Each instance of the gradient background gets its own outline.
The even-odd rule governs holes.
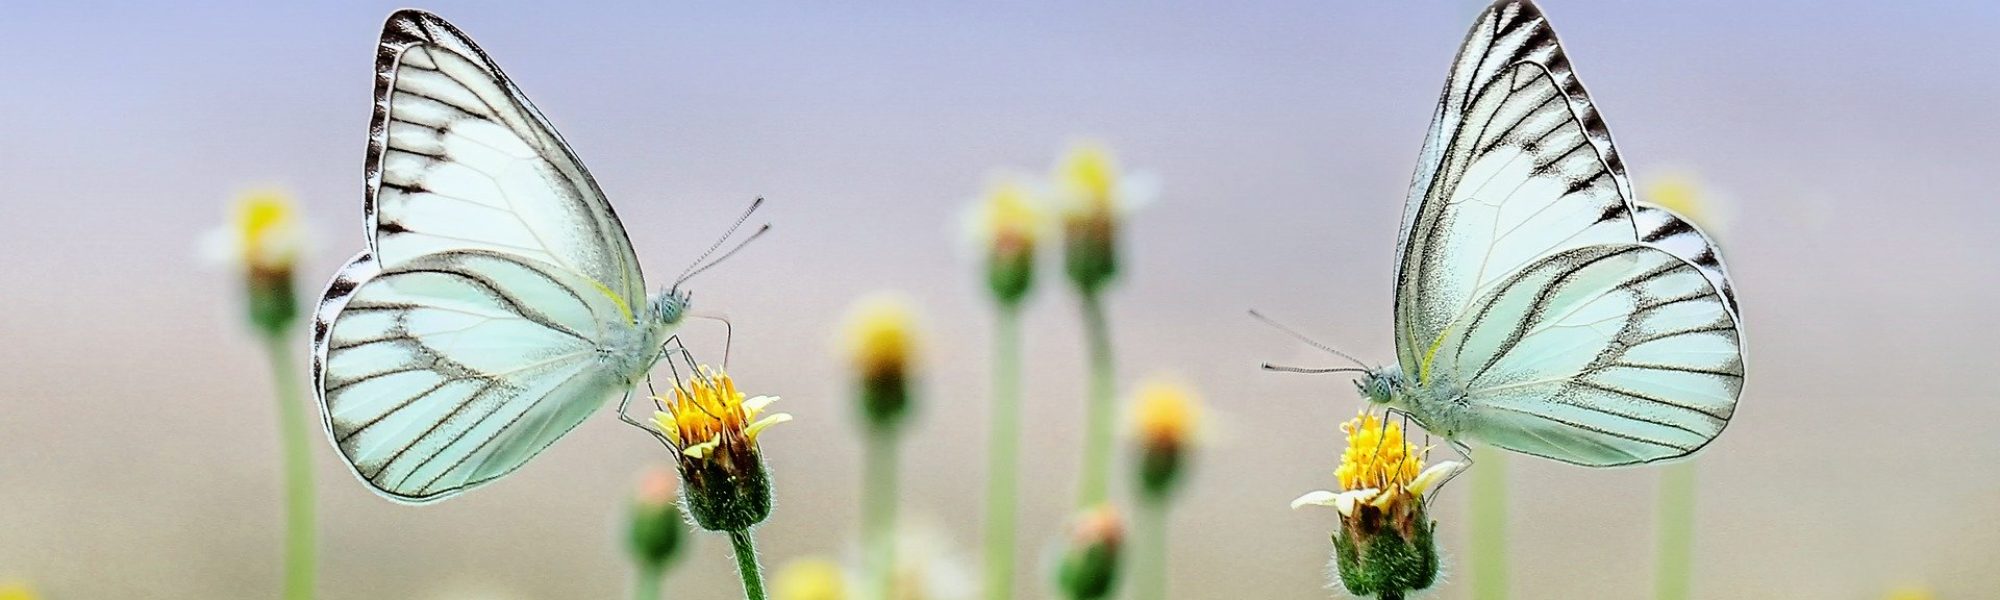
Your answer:
[[[679,270],[755,195],[767,196],[775,233],[697,284],[699,308],[727,312],[739,326],[734,371],[749,388],[781,394],[798,419],[765,437],[780,504],[760,536],[769,566],[814,552],[853,557],[859,451],[836,334],[851,300],[874,289],[902,289],[925,313],[925,393],[907,464],[905,511],[933,524],[973,569],[983,466],[988,311],[958,217],[997,168],[1043,172],[1068,140],[1094,136],[1161,181],[1161,196],[1128,222],[1125,281],[1111,296],[1122,388],[1153,372],[1192,380],[1219,414],[1175,523],[1173,595],[1184,598],[1322,598],[1333,513],[1285,508],[1298,493],[1330,486],[1341,420],[1359,403],[1344,380],[1258,373],[1257,362],[1325,360],[1242,315],[1255,306],[1371,360],[1391,361],[1388,282],[1403,194],[1445,70],[1477,6],[1473,3],[1252,2],[1142,7],[1020,3],[1003,8],[900,2],[837,9],[754,2],[566,8],[446,1],[429,6],[470,32],[542,107],[600,179],[655,278]],[[1721,233],[1745,308],[1753,374],[1732,428],[1701,456],[1696,595],[1717,598],[1868,598],[1896,585],[1927,582],[1949,597],[1977,597],[2000,587],[2000,453],[1995,304],[2000,304],[1995,163],[2000,160],[2000,5],[1966,2],[1548,2],[1547,9],[1641,185],[1673,169],[1697,172],[1732,214]],[[288,8],[248,2],[8,7],[0,34],[0,394],[0,578],[26,578],[52,599],[270,597],[278,590],[281,492],[267,369],[240,320],[236,282],[199,260],[195,242],[242,190],[281,185],[304,201],[315,244],[300,274],[309,294],[362,242],[360,177],[375,38],[393,3]],[[658,446],[608,417],[591,420],[515,476],[457,500],[415,509],[374,497],[315,439],[322,526],[324,598],[604,598],[626,593],[621,513],[639,470],[664,459]],[[1514,591],[1521,597],[1641,597],[1650,593],[1654,469],[1592,471],[1522,458],[1511,462]],[[1029,315],[1024,555],[1030,597],[1046,595],[1039,568],[1072,498],[1082,410],[1081,339],[1069,290],[1043,285]],[[669,580],[671,598],[725,598],[737,593],[724,542],[705,536]],[[1446,493],[1438,516],[1450,552],[1462,554],[1466,495]]]

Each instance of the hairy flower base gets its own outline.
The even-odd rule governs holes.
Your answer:
[[[753,460],[746,462],[732,460],[730,454],[717,454],[718,460],[682,461],[680,473],[685,486],[684,501],[696,524],[710,531],[739,531],[762,522],[770,515],[772,501],[770,480],[761,461]]]
[[[1335,564],[1340,582],[1346,590],[1359,596],[1390,595],[1429,588],[1435,581],[1439,570],[1439,558],[1434,536],[1436,523],[1427,518],[1424,500],[1414,496],[1396,496],[1384,506],[1366,503],[1357,504],[1352,514],[1343,516],[1340,529],[1332,537],[1335,548]]]

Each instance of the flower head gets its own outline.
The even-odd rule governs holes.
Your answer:
[[[901,297],[892,295],[878,295],[862,300],[849,317],[848,336],[850,352],[859,380],[862,411],[867,423],[878,431],[890,430],[900,424],[909,407],[913,348],[915,344],[913,311]]]
[[[38,597],[32,588],[25,582],[0,580],[0,600],[36,600]]]
[[[791,561],[777,571],[773,579],[773,597],[777,600],[843,600],[848,597],[848,575],[838,563],[824,558],[810,557]]]
[[[1043,215],[1029,186],[1012,177],[991,186],[978,204],[971,229],[986,258],[988,288],[1003,305],[1011,306],[1020,303],[1032,286],[1036,252],[1043,229]]]
[[[682,546],[684,523],[681,511],[676,501],[676,473],[671,469],[661,466],[649,469],[644,473],[634,496],[630,512],[629,548],[637,562],[653,570],[659,570],[675,557]]]
[[[767,427],[790,420],[790,414],[761,414],[777,397],[761,396],[746,399],[726,373],[700,366],[696,376],[675,386],[672,396],[655,398],[666,410],[655,413],[654,422],[677,455],[686,506],[698,525],[713,531],[739,531],[763,521],[769,514],[771,499],[770,484],[758,447],[758,435]]]
[[[1063,228],[1065,235],[1066,268],[1071,280],[1087,293],[1094,293],[1115,276],[1117,271],[1117,238],[1120,218],[1140,196],[1132,179],[1121,172],[1111,152],[1099,143],[1081,143],[1072,147],[1054,170],[1055,187],[1063,204]]]
[[[1157,380],[1144,385],[1137,394],[1134,424],[1138,449],[1140,487],[1148,501],[1163,501],[1173,490],[1184,470],[1186,449],[1193,444],[1200,418],[1200,408],[1193,392],[1185,386],[1164,380]]]
[[[1340,517],[1340,529],[1334,534],[1335,561],[1341,584],[1351,593],[1363,596],[1392,592],[1398,593],[1426,589],[1435,581],[1440,561],[1434,537],[1435,523],[1429,519],[1424,494],[1465,466],[1450,460],[1427,468],[1423,467],[1428,449],[1409,444],[1400,425],[1366,412],[1341,425],[1348,442],[1335,473],[1342,492],[1316,491],[1303,495],[1292,503],[1293,508],[1315,504],[1335,507]]]
[[[293,281],[296,264],[305,244],[297,204],[288,196],[278,191],[262,190],[241,195],[233,204],[225,228],[210,234],[205,244],[213,257],[229,265],[243,275],[246,287],[250,320],[260,329],[275,336],[296,320],[298,313]]]
[[[1713,234],[1726,226],[1728,206],[1713,196],[1693,173],[1670,171],[1650,182],[1640,193],[1640,199],[1664,208]]]
[[[1071,600],[1097,600],[1109,597],[1116,585],[1124,534],[1123,520],[1117,510],[1108,504],[1084,511],[1071,525],[1069,543],[1059,566],[1058,581],[1060,590]]]

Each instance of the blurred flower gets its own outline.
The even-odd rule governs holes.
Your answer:
[[[35,600],[39,597],[27,583],[20,581],[0,581],[0,600]]]
[[[739,532],[766,519],[771,507],[770,482],[758,449],[758,435],[764,428],[790,420],[790,415],[782,413],[759,417],[776,396],[760,396],[746,399],[727,374],[703,365],[692,378],[676,385],[672,397],[654,398],[668,410],[655,413],[654,421],[677,454],[687,508],[698,525],[713,531]]]
[[[1341,426],[1349,441],[1336,472],[1342,492],[1314,491],[1293,501],[1292,508],[1315,504],[1335,507],[1341,523],[1334,537],[1336,571],[1343,586],[1356,596],[1395,595],[1425,589],[1435,582],[1440,564],[1434,535],[1435,523],[1429,519],[1424,493],[1465,467],[1462,463],[1447,461],[1424,469],[1426,448],[1420,449],[1408,443],[1400,426],[1365,412]]]
[[[677,555],[682,546],[685,524],[676,496],[676,473],[666,466],[656,466],[646,470],[641,479],[630,509],[629,547],[636,561],[654,577]]]
[[[1146,196],[1145,178],[1128,176],[1121,173],[1111,152],[1101,144],[1086,142],[1072,146],[1057,166],[1053,178],[1057,194],[1063,206],[1063,227],[1065,238],[1066,269],[1072,281],[1088,294],[1093,294],[1117,275],[1117,239],[1121,217]]]
[[[1707,189],[1691,171],[1668,171],[1649,182],[1639,194],[1641,200],[1660,206],[1680,216],[1713,235],[1728,225],[1728,206]]]
[[[914,316],[908,302],[899,296],[879,293],[863,300],[851,311],[847,326],[850,354],[859,377],[861,408],[865,420],[874,431],[889,431],[899,425],[910,407],[910,380],[914,339]]]
[[[1121,516],[1115,508],[1107,503],[1083,512],[1071,526],[1069,543],[1059,566],[1057,582],[1062,593],[1071,600],[1098,600],[1110,597],[1116,586],[1124,534],[1124,527]]]
[[[204,238],[205,253],[215,260],[228,265],[242,275],[246,284],[249,316],[253,324],[268,334],[279,334],[298,318],[298,312],[293,277],[297,261],[305,245],[297,204],[286,194],[273,190],[259,190],[242,195],[233,203],[226,226],[209,234]]]
[[[1140,488],[1149,501],[1163,501],[1172,492],[1184,471],[1185,452],[1194,442],[1200,421],[1201,411],[1194,393],[1184,385],[1163,380],[1156,380],[1143,386],[1137,394],[1134,424],[1138,450]]]
[[[774,600],[843,600],[847,598],[848,574],[834,561],[816,557],[808,557],[792,561],[779,569],[773,579]]]
[[[987,282],[990,290],[1002,305],[1011,306],[1018,304],[1032,287],[1036,251],[1044,226],[1044,215],[1028,185],[1014,178],[1008,178],[991,185],[977,206],[971,221],[970,234],[985,255],[987,266]]]
[[[1935,600],[1936,596],[1929,587],[1918,585],[1912,585],[1893,589],[1885,596],[1885,600]]]

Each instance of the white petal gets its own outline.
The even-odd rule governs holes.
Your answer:
[[[1333,492],[1322,490],[1316,490],[1303,495],[1292,501],[1290,505],[1292,509],[1297,509],[1303,506],[1312,505],[1332,506],[1337,495]]]
[[[1423,494],[1427,489],[1444,481],[1467,467],[1465,463],[1457,461],[1443,461],[1425,469],[1416,476],[1407,487],[1414,494]]]

